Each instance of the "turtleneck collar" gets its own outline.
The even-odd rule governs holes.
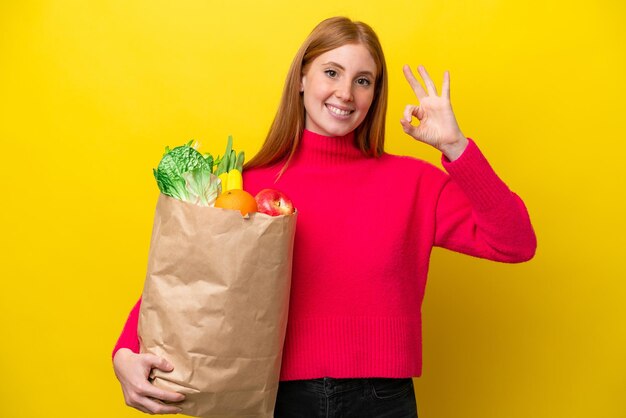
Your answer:
[[[305,129],[302,136],[301,141],[295,154],[293,162],[299,164],[323,166],[330,166],[366,158],[354,141],[354,131],[344,136],[330,137],[318,134]]]

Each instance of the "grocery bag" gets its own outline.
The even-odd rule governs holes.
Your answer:
[[[174,365],[172,373],[153,369],[149,379],[158,387],[185,394],[186,398],[180,405],[184,414],[201,417],[224,418],[228,417],[273,418],[288,313],[293,247],[297,214],[273,217],[258,212],[243,218],[239,211],[193,205],[161,194],[157,202],[138,326],[141,352],[162,356]]]

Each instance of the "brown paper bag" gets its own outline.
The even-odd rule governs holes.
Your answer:
[[[151,377],[156,386],[185,394],[186,398],[181,405],[184,414],[203,417],[273,417],[288,310],[293,246],[297,214],[275,217],[259,214],[245,218],[237,211],[197,206],[160,194],[156,209],[138,328],[142,352],[148,352],[167,358],[174,366],[174,371],[169,373],[153,370]]]

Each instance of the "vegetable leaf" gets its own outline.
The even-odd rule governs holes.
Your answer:
[[[189,194],[189,202],[202,206],[213,206],[217,197],[221,191],[221,183],[218,177],[213,174],[209,171],[203,168],[197,168],[186,172],[182,175],[186,182],[186,189]]]
[[[199,200],[198,196],[193,197],[197,191],[203,189],[196,187],[204,182],[192,181],[189,184],[194,184],[193,191],[188,188],[188,181],[184,176],[185,173],[196,169],[210,173],[212,170],[212,157],[205,157],[191,146],[193,140],[185,145],[176,147],[170,150],[168,146],[157,168],[153,170],[153,173],[160,191],[164,194],[184,201]],[[210,194],[204,197],[204,201],[210,201]],[[205,189],[207,193],[212,193],[210,189]]]

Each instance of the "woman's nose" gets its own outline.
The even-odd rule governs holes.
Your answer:
[[[335,92],[336,97],[344,101],[352,101],[352,83],[350,82],[343,82],[345,83],[340,83]]]

